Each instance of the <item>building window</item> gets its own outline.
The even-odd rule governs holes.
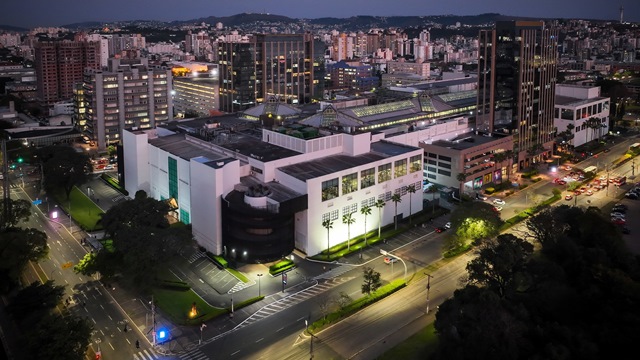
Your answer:
[[[357,173],[351,173],[353,174],[346,175],[342,177],[342,194],[344,195],[358,190],[358,188]]]
[[[384,194],[384,201],[387,202],[391,200],[392,196],[392,192],[390,191],[389,191]]]
[[[375,198],[376,197],[371,197],[371,198],[363,200],[361,203],[361,207],[363,207],[367,206],[372,207],[374,206],[376,201]]]
[[[438,166],[449,169],[451,169],[451,165],[450,163],[440,162],[439,161]]]
[[[562,109],[561,114],[561,119],[568,120],[574,120],[574,111],[571,109]]]
[[[189,224],[190,222],[190,213],[182,209],[180,209],[180,221],[185,224]]]
[[[420,171],[422,166],[422,156],[420,155],[416,155],[418,156],[412,156],[410,159],[410,171],[411,173]]]
[[[361,187],[362,189],[375,185],[375,168],[372,168],[361,171]]]
[[[395,178],[401,177],[407,174],[407,161],[406,159],[403,159],[395,161],[394,167],[395,173]]]
[[[348,205],[343,207],[343,215],[353,214],[353,213],[357,212],[357,203],[353,203],[355,204]]]
[[[338,191],[338,178],[333,179],[322,182],[322,201],[324,201],[332,199],[338,197],[339,192]]]
[[[440,169],[438,170],[438,174],[439,174],[450,177],[451,176],[451,172],[449,171],[447,171]]]
[[[451,162],[451,157],[447,157],[447,156],[440,155],[439,158],[439,160],[448,161],[446,162]]]
[[[390,164],[386,164],[378,166],[378,183],[380,183],[388,181],[391,179],[391,164],[389,163]]]

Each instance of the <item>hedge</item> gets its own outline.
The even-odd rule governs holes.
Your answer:
[[[269,267],[269,273],[273,276],[294,268],[296,266],[294,262],[292,260],[288,259],[284,259],[274,264]]]

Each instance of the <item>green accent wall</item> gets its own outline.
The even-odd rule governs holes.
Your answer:
[[[174,198],[174,199],[178,200],[178,181],[177,160],[168,156],[168,166],[169,188],[169,194],[170,198]]]

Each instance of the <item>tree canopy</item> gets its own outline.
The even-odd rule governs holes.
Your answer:
[[[533,254],[533,245],[513,235],[501,235],[494,241],[486,241],[479,247],[478,258],[469,263],[467,284],[441,305],[436,316],[435,327],[439,337],[438,359],[571,359],[627,358],[635,349],[640,337],[637,331],[640,326],[640,261],[627,251],[618,229],[598,212],[565,206],[560,206],[545,210],[531,219],[527,226],[527,238],[540,244],[540,251]]]
[[[43,164],[44,187],[49,191],[59,188],[64,189],[65,193],[68,197],[73,187],[85,183],[88,179],[89,174],[91,173],[92,167],[89,156],[83,153],[79,153],[69,146],[48,146],[38,150],[38,157]]]
[[[145,287],[151,285],[155,279],[159,270],[163,267],[184,248],[194,245],[190,226],[170,226],[168,215],[170,208],[166,202],[156,200],[145,195],[137,193],[134,199],[122,202],[111,208],[104,214],[101,220],[107,237],[112,240],[112,247],[105,247],[95,256],[89,254],[74,270],[87,275],[99,271],[103,276],[107,277],[120,273],[127,284]]]
[[[35,229],[29,228],[25,229],[19,228],[8,228],[0,233],[0,293],[5,293],[15,286],[19,276],[29,260],[34,261],[44,258],[48,254],[47,237],[45,233]]]

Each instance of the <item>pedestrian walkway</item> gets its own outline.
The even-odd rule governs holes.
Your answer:
[[[205,256],[205,252],[199,251],[197,251],[188,258],[188,263],[191,264],[195,262],[197,260]]]
[[[317,284],[295,293],[289,296],[264,306],[260,309],[251,315],[232,330],[237,330],[241,328],[252,324],[267,317],[275,314],[295,305],[303,302],[311,298],[320,296],[321,294],[338,285],[353,279],[355,277],[340,277],[316,283]]]
[[[145,349],[143,350],[138,352],[134,354],[133,358],[135,359],[133,360],[147,360],[162,359],[162,357],[154,352],[153,349]]]
[[[232,294],[236,292],[240,291],[251,286],[255,285],[255,282],[245,283],[241,281],[238,281],[228,292],[228,294]]]
[[[207,360],[211,359],[210,357],[203,353],[200,349],[201,348],[197,348],[180,355],[178,359],[185,360]]]

